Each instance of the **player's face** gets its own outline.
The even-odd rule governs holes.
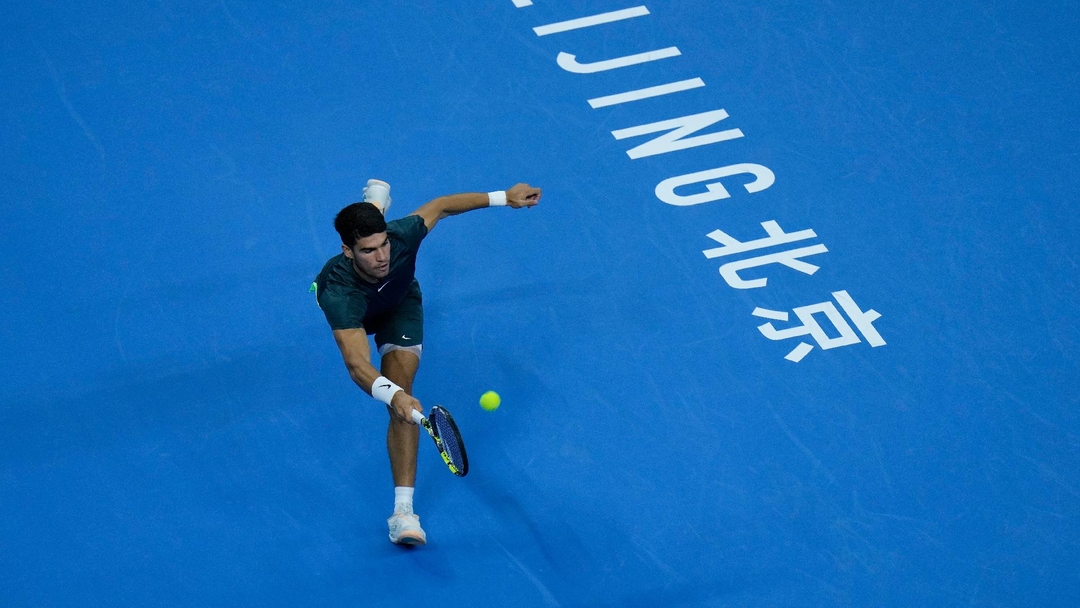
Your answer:
[[[365,279],[374,282],[386,277],[389,272],[390,250],[390,244],[387,233],[383,232],[359,239],[351,249],[343,245],[343,250],[346,256],[352,259],[355,270]]]

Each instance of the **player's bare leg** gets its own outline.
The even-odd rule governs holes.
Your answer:
[[[388,406],[389,420],[387,443],[394,485],[414,487],[415,483],[417,456],[419,437],[419,427],[412,423],[399,420]],[[414,353],[404,350],[392,350],[382,357],[381,374],[402,388],[407,394],[412,395],[412,386],[419,364],[419,359]]]
[[[412,511],[412,495],[415,482],[419,432],[419,426],[398,419],[392,410],[388,407],[390,417],[387,436],[387,443],[395,489],[395,511],[388,520],[390,540],[396,544],[407,545],[426,544],[426,534],[420,526],[419,517]],[[419,363],[419,358],[411,352],[404,350],[395,350],[386,353],[382,359],[382,374],[403,389],[408,395],[412,395],[412,385]]]

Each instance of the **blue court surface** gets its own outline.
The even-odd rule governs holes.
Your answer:
[[[2,606],[924,607],[929,606],[1080,606],[1080,127],[1080,9],[1075,2],[717,2],[702,0],[486,0],[432,3],[166,1],[138,3],[12,3],[1,20],[0,275],[0,602]],[[409,551],[386,539],[393,494],[385,448],[386,410],[353,385],[308,285],[340,243],[331,221],[371,177],[391,183],[393,219],[444,193],[501,190],[523,181],[545,189],[534,210],[486,209],[444,220],[422,244],[418,273],[426,306],[426,349],[414,392],[427,407],[441,403],[456,415],[473,469],[456,479],[423,437],[416,500],[430,544]],[[490,414],[476,403],[486,389],[500,392],[504,405]]]

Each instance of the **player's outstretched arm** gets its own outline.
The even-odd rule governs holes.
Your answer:
[[[372,397],[385,402],[385,395],[390,392],[390,407],[398,418],[414,425],[411,412],[414,409],[423,412],[420,402],[403,390],[392,392],[388,390],[394,384],[383,377],[380,373],[370,362],[370,348],[365,330],[361,328],[353,329],[333,330],[333,334],[341,353],[346,366],[353,381]],[[386,382],[391,386],[380,386]]]
[[[514,208],[531,207],[539,203],[542,194],[540,188],[535,188],[523,183],[519,183],[505,191],[499,191],[488,193],[468,193],[449,195],[436,198],[422,206],[410,215],[419,215],[424,221],[428,231],[432,230],[438,221],[446,217],[490,206],[509,206]]]

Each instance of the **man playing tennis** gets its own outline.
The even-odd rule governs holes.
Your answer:
[[[381,208],[370,202],[353,203],[341,210],[335,218],[335,228],[342,240],[342,253],[327,261],[315,282],[317,300],[326,317],[352,380],[374,398],[386,404],[389,414],[387,444],[395,492],[394,512],[388,520],[390,540],[395,544],[426,544],[426,536],[413,509],[419,430],[412,418],[412,410],[423,411],[421,404],[412,394],[413,381],[419,365],[423,339],[423,312],[421,291],[414,275],[417,252],[421,242],[440,220],[446,217],[490,206],[530,207],[539,203],[541,191],[526,184],[518,184],[505,191],[457,194],[435,198],[404,218],[386,223]],[[370,349],[367,336],[372,334],[381,357],[381,370],[376,370],[370,360]]]

